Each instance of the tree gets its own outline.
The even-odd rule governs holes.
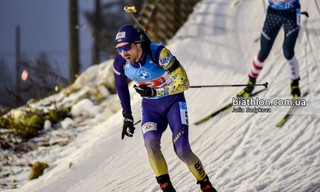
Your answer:
[[[10,107],[13,105],[13,102],[10,97],[6,90],[7,88],[9,89],[13,89],[13,85],[12,82],[14,82],[13,75],[10,71],[7,64],[6,64],[4,59],[1,59],[0,62],[0,100],[0,105],[4,105]]]
[[[80,69],[79,56],[79,43],[78,24],[78,0],[69,0],[69,81],[70,83],[74,81]]]
[[[122,25],[127,24],[129,19],[128,14],[124,13],[123,8],[128,4],[124,1],[114,0],[101,4],[99,0],[95,0],[95,9],[93,12],[89,11],[84,12],[85,17],[88,22],[93,41],[93,60],[92,58],[93,64],[100,63],[102,59],[107,59],[111,57],[117,53],[114,47],[115,36],[118,30]]]
[[[95,10],[94,21],[94,26],[93,28],[94,34],[99,33],[97,32],[101,31],[101,8],[100,10],[101,4],[101,0],[95,0]],[[98,42],[94,40],[93,43],[93,57],[92,55],[93,60],[92,63],[95,64],[99,63],[100,59],[99,55],[99,51]]]

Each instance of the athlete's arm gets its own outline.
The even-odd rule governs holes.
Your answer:
[[[157,60],[159,65],[168,72],[169,76],[172,80],[173,81],[169,84],[163,87],[159,88],[156,89],[157,94],[156,95],[158,96],[171,95],[183,92],[189,88],[189,81],[186,73],[184,68],[183,67],[179,62],[177,59],[167,48],[163,47],[163,48],[156,52],[156,57],[155,57]]]
[[[123,57],[119,54],[118,54],[114,60],[113,65],[114,74],[115,82],[115,87],[119,98],[121,103],[122,109],[124,113],[130,113],[131,116],[131,111],[130,96],[128,86],[128,80],[124,73],[123,65],[125,61]]]

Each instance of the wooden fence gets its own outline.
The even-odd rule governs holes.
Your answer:
[[[142,26],[148,31],[148,34],[153,41],[153,42],[160,43],[160,42],[166,44],[169,39],[173,37],[178,30],[184,23],[192,12],[195,5],[199,0],[159,0],[155,1],[149,0],[143,7],[138,18],[138,20]]]

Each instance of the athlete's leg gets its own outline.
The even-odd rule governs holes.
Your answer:
[[[256,80],[258,77],[263,68],[264,64],[264,62],[267,58],[270,52],[275,40],[278,33],[282,25],[282,23],[280,17],[279,12],[270,8],[268,8],[266,18],[264,22],[263,28],[260,39],[260,49],[257,56],[254,57],[251,68],[249,74],[249,79],[246,87],[236,95],[243,97],[249,97],[253,91],[255,87]]]
[[[284,55],[287,60],[287,64],[290,75],[290,79],[293,80],[295,80],[299,78],[300,77],[299,70],[299,65],[298,61],[294,55],[294,49],[296,40],[298,36],[299,30],[298,28],[297,30],[296,30],[288,35],[288,37],[286,34],[285,39],[283,45],[283,49]]]
[[[167,164],[163,155],[161,151],[161,145],[160,147],[161,137],[162,135],[167,126],[167,122],[165,118],[159,114],[159,113],[154,105],[143,101],[142,108],[142,131],[147,152],[150,164],[154,172],[157,177],[163,175],[168,174],[168,169]]]
[[[285,37],[283,45],[283,50],[285,58],[288,60],[292,59],[294,56],[294,51],[295,45],[299,32],[299,28],[296,28],[295,30],[288,34],[285,34]]]
[[[206,176],[206,174],[202,164],[198,157],[192,152],[189,142],[188,134],[189,134],[187,107],[185,101],[184,94],[178,94],[176,100],[172,105],[169,110],[167,114],[169,125],[172,131],[172,138],[175,152],[180,159],[187,165],[189,169],[198,181],[203,180]]]
[[[299,65],[298,61],[295,56],[294,52],[295,44],[299,34],[300,24],[300,9],[290,9],[292,10],[285,11],[283,16],[284,20],[284,29],[285,37],[283,45],[283,49],[284,55],[287,60],[287,62],[288,70],[290,74],[291,84],[290,83],[291,91],[291,97],[296,98],[300,97],[301,93],[299,85],[300,76],[299,69]]]
[[[296,41],[298,37],[300,26],[300,11],[296,12],[298,11],[296,9],[293,9],[285,11],[282,14],[283,20],[283,24],[285,36],[283,46],[283,50],[285,58],[288,60],[292,59],[294,56],[294,50]]]
[[[300,15],[299,11],[298,14],[295,9],[293,9],[287,11],[283,13],[284,23],[284,30],[285,36],[283,44],[283,49],[284,55],[287,60],[287,65],[289,69],[290,74],[290,78],[291,80],[295,80],[299,78],[299,65],[298,61],[294,55],[294,50],[297,38],[298,38],[300,26]]]
[[[261,35],[260,42],[260,50],[258,55],[258,59],[263,62],[268,56],[270,52],[277,35],[282,25],[281,19],[279,18],[280,16],[279,11],[268,8],[266,17]]]
[[[270,8],[268,8],[266,17],[260,39],[260,49],[258,55],[254,58],[249,76],[253,78],[257,78],[263,67],[264,63],[270,52],[275,40],[278,33],[280,29],[282,24],[278,17],[279,17],[278,12]]]

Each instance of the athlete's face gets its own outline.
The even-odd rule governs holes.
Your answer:
[[[137,44],[125,42],[121,43],[119,43],[116,47],[118,51],[127,61],[131,63],[138,62],[142,54],[141,44]]]

